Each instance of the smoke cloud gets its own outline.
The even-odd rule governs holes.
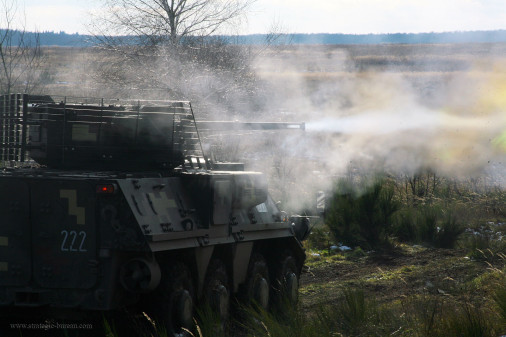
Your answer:
[[[205,142],[213,143],[205,149],[218,148],[218,160],[246,162],[246,169],[265,172],[270,179],[271,191],[276,199],[286,201],[285,208],[295,210],[308,201],[313,201],[317,190],[329,190],[335,178],[355,172],[368,176],[381,172],[399,176],[412,175],[429,168],[440,176],[458,179],[485,177],[488,182],[500,186],[506,186],[506,63],[504,45],[414,46],[350,46],[346,47],[282,46],[250,50],[232,61],[241,73],[233,73],[228,66],[210,68],[201,64],[192,64],[189,58],[182,61],[162,54],[149,67],[111,68],[111,74],[118,77],[116,83],[124,84],[114,95],[119,96],[125,93],[131,98],[187,99],[192,101],[197,119],[306,122],[306,131],[241,132],[225,137],[205,135]],[[96,87],[81,95],[110,92],[113,88],[95,83]],[[251,64],[244,66],[246,55],[253,55]],[[99,72],[98,79],[108,79],[107,73]],[[157,90],[150,91],[150,83],[157,83]],[[89,73],[93,66],[89,65],[82,72]],[[234,55],[235,50],[222,49]]]
[[[474,50],[471,44],[465,54],[431,57],[431,49],[427,47],[428,57],[407,53],[401,57],[389,56],[389,64],[364,70],[360,68],[367,56],[353,57],[341,50],[310,49],[306,48],[286,50],[257,60],[256,69],[272,94],[268,99],[271,113],[266,112],[262,115],[277,119],[306,122],[306,132],[302,134],[275,134],[268,142],[264,136],[259,143],[249,142],[247,147],[257,145],[262,159],[249,160],[252,168],[270,172],[273,186],[281,191],[280,199],[295,194],[289,204],[295,207],[304,196],[313,199],[317,189],[329,189],[335,177],[344,176],[351,170],[360,170],[361,174],[372,176],[380,171],[399,176],[415,174],[425,169],[430,169],[439,175],[454,179],[485,177],[492,183],[502,186],[506,183],[504,165],[506,158],[506,64],[492,52],[485,58]],[[439,71],[445,67],[451,67],[449,71]],[[435,54],[441,51],[434,46]]]

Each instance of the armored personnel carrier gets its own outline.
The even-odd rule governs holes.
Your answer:
[[[307,218],[289,217],[280,211],[268,193],[265,178],[261,173],[236,170],[239,165],[214,164],[204,156],[199,131],[190,103],[167,101],[129,101],[21,95],[0,96],[0,154],[2,166],[0,173],[0,308],[22,307],[71,308],[82,310],[107,311],[125,307],[138,307],[152,314],[173,336],[192,326],[195,306],[206,304],[223,319],[228,318],[231,299],[235,298],[267,308],[283,298],[293,303],[297,300],[298,280],[305,257],[301,242],[309,232]],[[261,129],[302,128],[303,124],[255,123],[243,126]],[[228,123],[202,122],[202,128],[231,127]]]

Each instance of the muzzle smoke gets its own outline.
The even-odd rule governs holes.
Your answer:
[[[394,175],[412,175],[425,169],[430,169],[439,175],[457,179],[487,177],[487,181],[499,185],[506,185],[504,165],[506,161],[506,68],[491,58],[489,63],[481,61],[479,65],[473,64],[468,71],[460,71],[435,74],[429,70],[416,73],[389,69],[379,72],[308,72],[300,70],[301,61],[297,60],[294,68],[289,68],[290,61],[284,61],[282,69],[276,62],[269,74],[269,59],[261,63],[262,75],[273,88],[271,92],[282,93],[271,105],[278,105],[283,110],[291,112],[285,118],[306,122],[306,133],[301,136],[287,136],[280,144],[276,158],[277,173],[282,166],[290,168],[283,170],[294,184],[302,184],[311,195],[318,188],[326,189],[332,183],[331,179],[318,180],[317,176],[333,177],[345,175],[352,167],[360,169],[362,174],[371,175],[382,171]],[[349,67],[350,61],[344,61],[340,54],[335,63]],[[289,164],[281,163],[280,155]]]

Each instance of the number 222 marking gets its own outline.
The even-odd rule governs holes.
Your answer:
[[[84,244],[86,239],[86,232],[82,231],[78,233],[76,231],[72,231],[62,230],[61,234],[63,238],[61,246],[61,251],[80,252],[87,252],[87,249],[84,248]],[[80,241],[79,247],[77,247],[76,241]]]

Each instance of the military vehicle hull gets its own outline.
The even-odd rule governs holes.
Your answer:
[[[281,212],[268,194],[265,179],[260,172],[214,171],[202,156],[195,155],[195,143],[190,153],[182,150],[183,140],[175,147],[163,140],[156,161],[134,162],[124,149],[106,148],[110,155],[103,157],[104,145],[99,141],[108,135],[96,133],[91,137],[87,122],[76,117],[77,108],[72,105],[59,106],[58,112],[46,103],[33,104],[26,95],[22,100],[17,97],[5,98],[0,130],[4,168],[0,175],[0,307],[48,307],[106,311],[127,307],[134,307],[153,314],[174,334],[191,325],[195,305],[207,304],[223,318],[227,318],[231,297],[235,296],[247,302],[255,302],[267,308],[283,297],[295,302],[297,298],[298,279],[305,257],[299,228],[307,228],[306,219],[301,217],[290,220]],[[82,107],[94,129],[111,128],[111,123],[102,125],[96,114],[97,108]],[[68,127],[63,121],[68,111],[72,111],[72,120],[80,123]],[[126,143],[136,147],[135,156],[145,144]],[[39,162],[29,161],[30,151]],[[61,136],[52,141],[56,128]],[[33,113],[44,113],[43,117],[34,118]],[[114,108],[114,114],[122,109]],[[70,135],[62,135],[65,129]]]

